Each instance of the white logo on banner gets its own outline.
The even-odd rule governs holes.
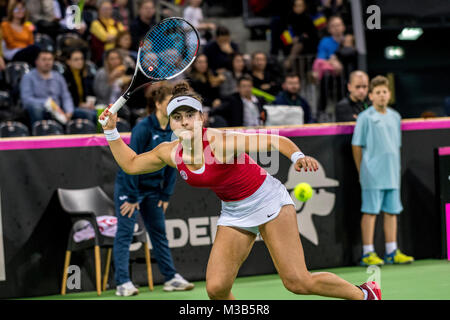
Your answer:
[[[2,221],[1,202],[1,189],[0,191],[0,281],[5,281],[6,279],[6,273],[5,264],[4,253],[3,234],[2,225]]]
[[[325,216],[330,214],[335,204],[335,194],[327,191],[323,188],[335,187],[339,186],[339,181],[326,177],[325,170],[319,162],[319,169],[315,172],[296,172],[293,163],[288,171],[288,179],[285,185],[293,200],[297,209],[297,221],[300,234],[317,246],[319,242],[317,231],[312,218],[313,215]],[[294,189],[296,185],[303,182],[305,182],[311,185],[314,190],[313,196],[305,203],[301,202],[294,197]]]

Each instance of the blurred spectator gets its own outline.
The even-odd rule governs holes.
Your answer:
[[[252,94],[253,80],[249,75],[245,75],[238,80],[238,92],[233,94],[225,99],[221,105],[214,108],[210,111],[209,116],[220,116],[225,119],[229,127],[246,126],[262,126],[266,118],[266,113],[263,107],[265,101],[262,99],[257,97]]]
[[[307,101],[300,95],[301,85],[300,79],[298,75],[294,74],[289,74],[285,76],[285,79],[282,85],[283,90],[277,95],[275,101],[272,103],[275,105],[294,106],[298,106],[302,107],[304,115],[303,123],[309,123],[313,122],[312,119],[311,108]]]
[[[90,29],[91,37],[91,51],[92,55],[91,60],[100,66],[102,62],[103,57],[103,53],[108,50],[114,48],[116,37],[118,33],[125,29],[122,23],[113,19],[112,15],[113,9],[112,5],[110,1],[103,1],[100,5],[98,9],[98,18],[92,22]]]
[[[368,108],[371,104],[368,98],[369,82],[369,77],[364,71],[356,70],[350,74],[349,79],[347,86],[349,94],[337,103],[335,110],[336,114],[336,121],[341,122],[356,121],[358,114]]]
[[[349,2],[351,1],[339,0],[320,0],[321,4],[319,7],[320,12],[324,14],[327,19],[331,18],[330,17],[338,15],[338,16],[342,17],[343,20],[345,24],[350,24],[351,22],[351,14],[349,8]]]
[[[293,3],[292,9],[289,13],[286,19],[286,24],[284,27],[279,39],[282,43],[284,47],[284,52],[287,57],[284,65],[286,69],[290,69],[295,58],[302,54],[315,54],[316,52],[319,39],[317,30],[310,16],[306,10],[306,5],[304,0],[295,0]]]
[[[138,16],[131,22],[130,27],[130,32],[132,36],[132,44],[131,49],[138,52],[139,43],[153,25],[156,24],[155,13],[155,6],[153,0],[144,0],[139,2],[138,11]]]
[[[115,44],[115,48],[117,48],[121,53],[123,57],[125,66],[128,68],[135,69],[136,62],[137,56],[137,52],[130,50],[132,43],[132,38],[130,32],[126,30],[125,30],[118,33],[117,36]]]
[[[43,50],[39,54],[35,63],[36,67],[23,76],[20,85],[21,100],[30,117],[31,124],[37,121],[54,118],[64,124],[71,118],[74,111],[74,107],[71,95],[68,90],[67,85],[62,75],[56,71],[52,71],[54,60],[53,52]]]
[[[221,102],[219,98],[220,96],[220,86],[226,78],[221,74],[215,75],[212,71],[208,66],[208,59],[205,54],[200,54],[196,59],[192,65],[189,75],[191,80],[190,84],[193,90],[201,95],[204,98],[203,105],[213,107],[219,105]]]
[[[3,57],[3,47],[1,44],[0,47],[0,72],[4,70],[5,68],[5,61]],[[3,40],[1,29],[0,30],[0,44],[4,41]]]
[[[128,4],[128,0],[114,0],[113,3],[113,18],[117,21],[121,21],[123,25],[126,29],[129,29],[130,21],[130,14],[129,10],[127,6]]]
[[[65,62],[66,67],[63,75],[67,84],[67,86],[73,100],[74,106],[78,107],[76,118],[86,118],[96,123],[96,117],[97,113],[95,109],[95,98],[93,90],[93,78],[88,77],[85,62],[85,58],[83,52],[79,49],[73,49],[67,54]]]
[[[248,74],[248,72],[243,55],[239,53],[233,54],[232,63],[232,70],[223,69],[222,73],[225,79],[223,83],[220,86],[220,93],[221,97],[225,97],[237,92],[237,80],[245,74]]]
[[[340,75],[343,69],[342,64],[336,56],[336,52],[339,48],[344,39],[345,26],[341,18],[337,16],[334,16],[329,19],[328,26],[328,30],[331,35],[325,37],[320,40],[318,48],[317,57],[315,60],[313,65],[314,77],[317,80],[321,80],[325,72],[329,72],[334,75]]]
[[[221,69],[227,69],[231,70],[231,59],[234,54],[239,52],[238,45],[231,41],[230,32],[228,28],[222,26],[218,26],[216,30],[216,35],[215,40],[213,40],[206,45],[203,52],[208,58],[210,68],[214,71]]]
[[[54,0],[25,0],[25,4],[30,16],[31,21],[36,27],[38,33],[43,33],[48,35],[54,40],[56,40],[57,35],[63,31],[59,23],[58,17],[55,13]]]
[[[276,95],[280,90],[279,80],[279,76],[268,67],[267,58],[266,54],[263,52],[256,52],[252,54],[251,65],[251,75],[253,79],[253,86],[272,95]]]
[[[202,110],[203,116],[203,126],[205,127],[218,128],[222,128],[227,127],[227,123],[223,117],[218,115],[210,115],[211,109],[213,108],[204,106]]]
[[[183,18],[189,22],[200,32],[201,36],[201,44],[204,44],[211,40],[212,36],[212,32],[216,29],[216,24],[208,22],[204,22],[204,17],[202,7],[201,9],[202,0],[189,0],[189,4],[185,8],[183,12]]]
[[[98,15],[97,0],[86,0],[84,5],[83,7],[82,16],[82,20],[86,23],[87,29],[88,30],[90,30],[90,27],[92,23],[97,17]],[[88,32],[83,35],[88,37],[89,33],[90,32]]]
[[[120,94],[117,94],[123,84],[128,82],[130,80],[130,76],[126,74],[127,69],[123,62],[123,57],[118,49],[112,49],[105,52],[105,61],[104,66],[97,71],[94,81],[94,91],[97,98],[97,104],[108,105],[116,101]]]
[[[5,44],[3,53],[6,60],[19,61],[24,61],[33,66],[39,50],[39,48],[34,44],[33,27],[31,23],[27,21],[28,17],[28,13],[23,3],[19,1],[10,2],[7,19],[1,23],[2,34]]]
[[[336,55],[339,61],[341,61],[343,68],[343,72],[345,79],[348,79],[351,72],[357,69],[357,51],[355,45],[354,36],[351,34],[346,34],[339,48],[336,52]]]

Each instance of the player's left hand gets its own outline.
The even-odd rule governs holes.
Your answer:
[[[294,167],[296,171],[301,172],[302,169],[304,169],[304,171],[316,171],[319,169],[317,160],[314,159],[314,158],[307,156],[303,157],[305,158],[301,158],[297,160]]]

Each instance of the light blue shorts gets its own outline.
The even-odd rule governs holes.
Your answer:
[[[400,214],[403,209],[400,196],[400,189],[362,189],[362,201],[361,212],[369,214],[378,214],[382,211],[391,214]]]

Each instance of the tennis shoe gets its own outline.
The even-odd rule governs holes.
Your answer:
[[[375,281],[369,281],[371,282],[367,282],[359,286],[360,289],[362,289],[366,290],[367,294],[367,296],[366,300],[382,300],[381,288],[380,287]]]
[[[116,294],[118,296],[132,296],[137,295],[139,294],[139,290],[135,287],[131,281],[129,281],[125,283],[118,286],[117,285]]]
[[[194,284],[189,282],[182,277],[182,276],[177,273],[172,279],[164,283],[163,291],[183,291],[190,290],[194,288]]]
[[[415,259],[411,256],[408,256],[404,254],[398,249],[389,254],[385,255],[384,260],[385,263],[388,264],[408,264],[413,262],[414,260]]]
[[[370,252],[362,256],[360,263],[361,266],[369,266],[374,265],[379,266],[384,264],[384,261],[380,258],[378,256],[376,253],[377,252]]]

